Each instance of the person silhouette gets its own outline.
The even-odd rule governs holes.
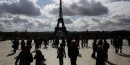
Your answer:
[[[103,46],[103,42],[101,38],[98,42],[97,47],[97,51],[96,49],[97,53],[96,64],[97,65],[105,65],[104,54]]]
[[[29,39],[27,41],[27,46],[30,46],[32,49],[32,41],[33,40]]]
[[[66,43],[65,38],[62,38],[62,45],[65,49]]]
[[[109,60],[108,59],[108,52],[109,46],[110,48],[108,41],[107,43],[106,39],[104,39],[103,49],[104,51],[105,61]]]
[[[87,49],[88,47],[88,38],[85,39],[85,45]]]
[[[43,48],[47,48],[48,42],[48,40],[46,39],[44,39],[44,43],[45,47]]]
[[[83,49],[85,45],[85,43],[84,36],[85,35],[81,36],[81,45]]]
[[[119,35],[118,37],[118,48],[120,51],[121,54],[122,52],[123,40]]]
[[[34,65],[46,65],[45,62],[46,60],[44,56],[40,50],[36,50],[36,56],[35,54],[34,59],[36,59],[36,64]]]
[[[63,44],[60,44],[60,46],[57,51],[57,58],[59,58],[59,65],[63,65],[64,61],[63,63],[63,58],[64,56],[66,59],[66,55],[65,50]]]
[[[25,41],[23,39],[21,42],[21,49],[22,51],[25,47]]]
[[[36,51],[39,47],[38,38],[37,38],[35,39],[34,40],[35,45],[35,49]]]
[[[40,49],[43,41],[42,38],[39,38],[38,42],[39,46]]]
[[[31,49],[30,46],[25,46],[25,47],[19,54],[16,59],[15,64],[16,65],[17,65],[17,64],[19,60],[19,65],[30,65],[33,60],[33,57],[31,53],[30,52]]]
[[[115,53],[117,54],[119,49],[117,48],[119,47],[118,44],[118,39],[115,37],[113,40],[113,45],[115,49]]]
[[[56,39],[55,42],[55,47],[58,48],[59,44],[59,39]]]
[[[77,58],[77,57],[79,54],[79,50],[77,44],[76,40],[75,42],[74,40],[71,44],[70,51],[68,51],[70,60],[71,61],[71,65],[78,65],[76,64]]]
[[[13,51],[15,54],[19,46],[19,41],[18,40],[14,40],[13,43],[12,48],[14,49]]]
[[[70,55],[71,50],[72,38],[70,37],[67,38],[67,42],[68,52],[68,57],[70,57],[71,53]]]
[[[130,36],[127,37],[128,45],[129,47],[130,45]]]
[[[97,39],[94,39],[92,46],[93,50],[93,52],[91,56],[92,58],[96,58],[95,53],[96,55],[96,45]]]

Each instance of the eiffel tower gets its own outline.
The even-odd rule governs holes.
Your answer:
[[[66,37],[67,36],[67,32],[64,22],[62,9],[62,0],[60,0],[59,15],[58,22],[56,27],[55,28],[54,35],[57,39],[58,36],[58,38],[62,37]],[[60,28],[60,23],[62,26]]]

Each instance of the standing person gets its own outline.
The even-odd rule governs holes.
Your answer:
[[[59,65],[63,65],[64,61],[63,63],[63,58],[64,56],[66,59],[66,55],[65,50],[62,44],[60,44],[60,46],[57,51],[57,58],[59,58]]]
[[[119,39],[115,38],[113,40],[113,45],[115,49],[115,53],[117,54],[119,49],[117,48],[119,47],[118,44],[118,40]]]
[[[43,48],[47,48],[48,40],[46,39],[44,39],[44,43],[45,47]]]
[[[38,42],[39,46],[40,49],[43,41],[42,38],[39,38]]]
[[[40,50],[36,50],[36,56],[35,54],[34,59],[36,59],[36,64],[34,65],[47,65],[44,63],[46,59],[45,58],[43,54],[42,56],[42,52]]]
[[[118,48],[120,51],[121,54],[122,52],[122,48],[123,44],[123,40],[119,35],[118,40]]]
[[[111,38],[111,39],[110,42],[111,40],[111,45],[113,45],[113,38]]]
[[[85,39],[85,45],[87,49],[88,47],[88,38]]]
[[[28,46],[26,46],[24,50],[21,51],[17,57],[16,62],[15,60],[15,65],[17,65],[17,64],[19,60],[19,65],[30,65],[33,60],[32,54],[30,52],[31,48]]]
[[[79,51],[76,41],[75,41],[71,43],[71,47],[69,52],[67,53],[69,53],[69,57],[71,62],[71,65],[78,65],[76,64],[77,58],[78,54],[79,56]]]
[[[25,41],[23,39],[21,42],[21,49],[22,51],[25,47]]]
[[[96,65],[105,65],[104,54],[103,45],[103,41],[101,39],[98,41],[97,48],[96,52],[97,51]]]
[[[58,48],[59,44],[59,39],[56,39],[55,42],[55,47]]]
[[[79,41],[80,43],[79,36],[78,36],[76,37],[75,38],[75,46],[78,48],[80,48]]]
[[[33,40],[29,39],[27,41],[27,46],[30,46],[32,49],[32,41]]]
[[[13,43],[12,48],[13,48],[12,52],[15,53],[16,53],[16,41],[14,40],[11,42]]]
[[[35,45],[35,49],[36,51],[39,47],[38,38],[37,38],[35,39],[34,40]]]
[[[82,36],[81,39],[81,45],[83,49],[85,45],[84,39],[84,36]]]
[[[96,55],[96,44],[97,40],[95,38],[92,45],[93,51],[93,52],[91,56],[92,58],[96,58],[95,53]]]
[[[130,47],[130,36],[127,37],[128,44]]]
[[[128,44],[130,47],[130,36],[127,37]]]
[[[18,50],[19,48],[19,43],[20,45],[18,38],[16,41],[17,45]]]
[[[65,49],[66,43],[65,38],[62,38],[62,45]]]
[[[15,54],[19,46],[19,42],[16,40],[14,40],[13,43],[12,48],[14,49],[13,51]]]
[[[108,59],[108,52],[109,46],[110,48],[108,41],[107,43],[106,39],[104,39],[103,49],[104,51],[105,61],[109,60]]]
[[[71,47],[72,40],[70,36],[68,39],[67,37],[67,41],[68,53],[68,57],[70,57]]]

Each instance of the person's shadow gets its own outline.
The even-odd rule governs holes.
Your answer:
[[[105,62],[108,63],[110,65],[118,65],[116,64],[115,64],[109,61]]]
[[[120,54],[117,54],[124,57],[130,58],[130,55],[129,54],[125,54],[124,53]]]
[[[16,53],[10,53],[5,57],[8,57],[14,55]]]

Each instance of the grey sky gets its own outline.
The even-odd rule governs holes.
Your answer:
[[[93,30],[105,30],[109,31],[116,30],[129,30],[130,24],[130,12],[129,14],[130,8],[129,9],[130,4],[130,0],[63,0],[63,7],[64,19],[67,30],[72,31],[76,31]],[[7,0],[1,0],[0,3],[0,31],[22,31],[26,30],[31,31],[54,31],[54,29],[57,23],[58,15],[59,0],[17,0],[17,2],[13,0],[8,0],[8,3]]]

